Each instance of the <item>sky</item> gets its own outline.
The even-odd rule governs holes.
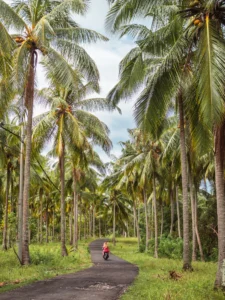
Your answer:
[[[95,44],[87,45],[82,45],[94,60],[100,72],[100,84],[101,90],[100,97],[105,97],[118,81],[118,73],[119,63],[123,58],[135,45],[132,41],[126,38],[120,40],[116,37],[106,32],[104,23],[107,12],[109,8],[108,4],[106,0],[92,0],[87,14],[83,17],[75,15],[75,21],[82,27],[94,30],[106,36],[110,39],[108,42],[99,42]],[[110,138],[113,143],[113,149],[111,152],[112,155],[119,156],[121,152],[121,147],[118,142],[128,140],[128,135],[127,128],[134,128],[135,126],[133,115],[134,98],[118,104],[122,111],[122,116],[117,112],[110,113],[106,112],[98,112],[94,114],[110,128]],[[45,86],[45,80],[40,67],[38,70],[38,86],[41,87]],[[106,154],[98,147],[96,149],[104,163],[110,161],[110,157]],[[39,114],[43,108],[36,106],[35,111],[35,115]]]

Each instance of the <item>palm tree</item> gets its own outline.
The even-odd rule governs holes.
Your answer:
[[[18,140],[15,135],[10,134],[13,130],[17,130],[18,128],[15,124],[14,120],[9,124],[4,124],[3,128],[1,129],[0,134],[1,139],[0,146],[2,150],[1,164],[6,172],[6,176],[5,185],[6,185],[5,192],[5,207],[4,218],[3,239],[3,243],[2,248],[7,251],[9,243],[8,238],[8,222],[9,204],[10,192],[10,188],[12,184],[13,169],[16,169],[18,166],[17,156],[19,151]]]
[[[23,196],[23,247],[22,264],[29,264],[30,260],[28,242],[28,207],[29,193],[30,171],[31,149],[32,123],[34,94],[35,72],[39,56],[43,55],[48,62],[54,69],[58,80],[66,86],[73,83],[73,78],[71,74],[71,68],[64,58],[67,58],[90,79],[98,81],[99,75],[96,66],[85,50],[78,45],[79,42],[91,42],[99,40],[106,40],[106,38],[95,32],[85,29],[80,28],[71,17],[71,13],[85,14],[87,7],[87,2],[75,0],[55,1],[46,1],[44,5],[40,2],[35,0],[31,1],[13,2],[10,6],[2,0],[0,2],[0,19],[6,28],[10,26],[14,28],[18,33],[12,35],[17,45],[14,54],[14,79],[17,84],[19,90],[22,95],[24,87],[25,105],[27,109],[26,144],[25,167],[24,172],[25,176]]]
[[[193,63],[196,67],[194,75],[194,80],[195,86],[194,92],[199,104],[200,116],[203,121],[214,134],[215,162],[215,170],[217,203],[218,225],[218,246],[219,250],[218,265],[218,269],[215,283],[215,287],[222,287],[222,274],[221,270],[223,261],[225,257],[225,213],[223,168],[223,159],[225,148],[223,144],[224,128],[225,124],[224,119],[224,107],[225,94],[223,89],[221,89],[221,84],[223,84],[225,72],[222,66],[224,64],[225,42],[223,35],[223,31],[225,23],[225,19],[223,11],[223,1],[214,0],[212,1],[196,2],[194,7],[189,6],[179,12],[189,21],[192,20],[192,26],[186,30],[189,35],[191,30],[195,33],[191,40],[197,49],[194,54]]]
[[[182,92],[181,88],[183,75],[183,71],[180,66],[185,64],[184,55],[187,51],[188,42],[183,33],[183,21],[179,15],[177,6],[169,4],[163,5],[166,10],[157,9],[152,6],[153,0],[148,4],[151,6],[148,15],[154,14],[153,23],[156,24],[156,31],[152,32],[141,26],[128,26],[122,27],[122,35],[125,33],[131,33],[136,36],[143,38],[138,40],[138,54],[134,55],[132,50],[121,63],[121,79],[117,86],[110,92],[109,99],[116,105],[121,98],[130,96],[141,84],[146,83],[145,87],[137,100],[135,107],[135,118],[138,125],[148,131],[156,133],[162,126],[171,103],[176,98],[179,106],[180,126],[180,138],[181,154],[182,176],[183,206],[183,215],[184,245],[183,258],[184,260],[183,269],[191,269],[189,253],[189,222],[188,201],[187,174],[186,153],[184,123],[183,102]],[[114,9],[117,10],[115,3],[108,14],[109,20],[113,21],[114,14],[114,25],[118,21],[131,19],[131,17],[125,16],[116,15]],[[167,22],[161,22],[162,14],[167,15]],[[142,68],[136,71],[136,66],[142,64]],[[137,75],[142,70],[142,76]],[[132,76],[125,76],[130,72]],[[136,77],[141,78],[136,81]],[[116,27],[115,29],[120,30]]]
[[[100,145],[105,151],[109,151],[111,147],[111,142],[108,137],[108,128],[97,117],[82,109],[96,110],[110,107],[104,99],[82,99],[83,95],[85,95],[86,90],[90,90],[92,86],[90,82],[87,86],[83,86],[81,82],[77,82],[78,90],[74,89],[64,89],[63,87],[55,86],[55,90],[45,89],[41,91],[39,97],[47,103],[51,103],[51,110],[43,115],[38,116],[36,120],[37,124],[34,128],[34,133],[33,137],[35,145],[40,149],[49,139],[54,137],[54,152],[59,158],[59,162],[61,189],[61,231],[62,253],[63,256],[67,255],[65,243],[65,186],[64,188],[65,176],[64,164],[66,147],[70,153],[79,153],[80,160],[82,157],[82,153],[89,150],[91,148],[90,141],[95,144]],[[75,173],[74,174],[74,193],[76,189],[75,184]],[[75,203],[74,209],[76,209],[76,195],[74,194]],[[76,172],[75,168],[73,171]]]

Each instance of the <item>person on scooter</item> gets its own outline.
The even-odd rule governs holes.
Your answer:
[[[107,242],[104,242],[103,245],[102,249],[103,257],[106,261],[109,257],[109,252],[110,252]]]

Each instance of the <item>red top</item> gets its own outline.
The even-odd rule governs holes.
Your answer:
[[[110,252],[108,247],[103,247],[103,252]]]

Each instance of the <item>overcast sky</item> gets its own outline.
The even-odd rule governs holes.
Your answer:
[[[105,98],[108,93],[118,81],[118,68],[120,62],[130,49],[134,47],[134,43],[126,39],[120,40],[106,32],[104,24],[106,15],[109,7],[108,6],[107,0],[92,0],[90,6],[89,10],[85,17],[75,16],[75,19],[78,24],[83,27],[94,30],[110,38],[109,42],[101,42],[90,45],[82,45],[93,59],[96,63],[100,73],[100,81],[101,91],[100,96]],[[135,124],[133,119],[132,112],[134,101],[131,100],[126,102],[121,102],[119,106],[122,111],[122,116],[117,112],[112,113],[102,112],[94,113],[99,117],[101,121],[105,122],[110,129],[110,138],[113,143],[113,149],[111,154],[118,156],[120,155],[121,148],[119,144],[120,141],[126,141],[128,138],[127,128],[134,128]],[[45,86],[45,81],[40,68],[38,68],[38,86],[41,87]],[[96,149],[105,163],[111,159],[99,148]],[[41,108],[36,106],[35,115],[40,114]]]

